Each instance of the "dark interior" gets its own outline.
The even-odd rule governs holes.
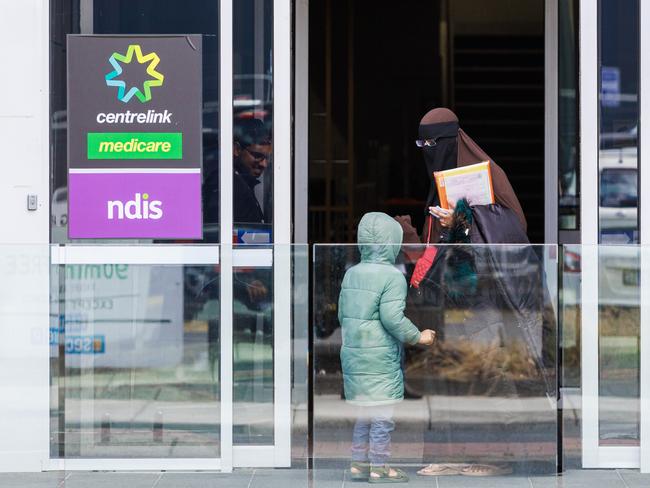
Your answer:
[[[420,118],[432,107],[447,106],[458,115],[461,127],[505,170],[526,213],[530,241],[537,243],[544,242],[544,5],[542,0],[519,2],[507,0],[436,0],[403,2],[338,0],[311,0],[310,5],[310,81],[309,242],[354,242],[357,222],[366,211],[411,215],[417,229],[421,230],[429,182],[420,151],[414,143]]]

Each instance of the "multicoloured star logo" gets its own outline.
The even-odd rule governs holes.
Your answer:
[[[152,97],[151,92],[151,87],[163,86],[164,75],[155,70],[160,61],[159,57],[154,51],[144,56],[140,45],[136,44],[132,44],[128,46],[126,55],[115,52],[110,56],[109,61],[114,70],[105,76],[107,86],[114,86],[118,87],[118,92],[117,96],[118,100],[127,103],[134,95],[142,103],[150,101]],[[118,63],[129,64],[133,61],[134,55],[139,64],[150,63],[146,71],[153,79],[146,80],[143,84],[143,91],[138,87],[132,87],[127,91],[126,84],[124,81],[115,79],[123,73],[122,66]]]

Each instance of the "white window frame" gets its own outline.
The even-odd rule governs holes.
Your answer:
[[[643,245],[641,252],[641,267],[640,286],[641,290],[640,333],[640,444],[640,468],[642,473],[650,473],[650,356],[648,352],[650,348],[650,295],[650,251],[648,247],[650,240],[650,200],[641,197],[640,211],[641,221],[640,238]],[[650,96],[644,96],[650,92],[650,57],[645,55],[645,49],[650,49],[650,0],[640,0],[640,128],[639,132],[640,162],[640,195],[650,195],[650,171],[645,171],[645,168],[650,168],[650,151],[645,151],[645,147],[650,144]]]
[[[599,316],[598,312],[599,302],[599,132],[599,22],[598,2],[591,0],[580,0],[579,10],[580,52],[580,134],[582,271],[581,290],[582,321],[581,326],[582,434],[582,468],[640,468],[641,447],[636,446],[601,446],[599,437]],[[641,324],[648,320],[648,297],[644,297],[643,284],[648,282],[645,261],[642,256],[641,288],[642,296]],[[642,222],[641,227],[641,243],[649,243],[650,222]],[[644,375],[643,368],[650,369],[648,361],[641,353],[641,388],[644,395],[644,379],[650,375]],[[641,171],[641,194],[649,194],[650,187],[647,176]],[[641,428],[641,445],[643,447],[647,420],[642,407]],[[641,351],[649,340],[642,324]],[[644,211],[643,207],[650,208],[641,198],[641,216],[649,215],[650,211]],[[641,47],[650,38],[641,29]],[[641,17],[647,9],[647,0],[641,0]],[[641,116],[649,111],[641,107]],[[648,69],[642,58],[642,69]]]
[[[292,18],[291,0],[275,0],[273,10],[274,138],[274,210],[274,249],[234,248],[232,243],[233,227],[233,129],[233,0],[220,0],[220,180],[221,236],[219,245],[91,245],[51,246],[52,264],[107,263],[114,262],[140,264],[220,264],[221,379],[220,426],[220,458],[63,459],[46,457],[40,464],[45,470],[219,470],[230,473],[234,467],[289,467],[291,463],[291,378],[292,356],[291,331],[291,293],[274,293],[274,446],[233,446],[233,267],[268,267],[274,265],[274,290],[290,290],[292,255],[291,237],[292,195],[292,54],[291,50]],[[85,10],[84,29],[92,29]],[[44,9],[44,16],[49,26],[49,9]],[[49,453],[49,445],[43,445],[42,453]],[[42,436],[49,443],[50,436]],[[47,158],[42,163],[47,166]]]

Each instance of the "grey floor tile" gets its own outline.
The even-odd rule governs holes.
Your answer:
[[[312,471],[312,483],[313,488],[341,488],[344,482],[345,470],[338,468],[319,468]]]
[[[160,477],[160,473],[103,472],[71,472],[62,484],[60,488],[86,488],[90,487],[97,488],[152,488],[154,484]]]
[[[14,473],[0,474],[0,487],[25,488],[57,488],[63,483],[66,473],[62,472],[46,472],[44,473]]]
[[[461,476],[450,476],[438,477],[438,487],[441,488],[530,488],[530,482],[528,478],[514,475],[508,476],[478,477]]]
[[[403,485],[405,486],[419,488],[436,488],[435,478],[431,477],[425,477],[417,476],[416,472],[418,468],[412,467],[396,466],[398,467],[406,472],[409,477],[408,485]],[[344,480],[343,485],[339,479],[338,484],[335,484],[333,480],[328,484],[322,486],[328,487],[359,488],[369,485],[362,482],[354,481],[350,479],[348,470],[343,470],[343,476]],[[314,488],[322,488],[321,485],[316,485],[315,483]]]
[[[565,484],[566,480],[561,476],[539,476],[530,478],[532,488],[563,488],[566,486],[570,486]]]
[[[255,469],[250,487],[251,488],[309,488],[309,472],[305,469]]]
[[[626,488],[624,483],[618,474],[615,470],[570,470],[558,476],[530,477],[533,488],[610,488]]]
[[[158,482],[155,484],[155,488],[247,488],[251,482],[253,472],[248,470],[242,471],[236,470],[231,473],[206,472],[198,473],[164,473]]]
[[[650,487],[650,474],[642,474],[637,470],[618,470],[618,472],[624,481],[628,488],[646,488]]]

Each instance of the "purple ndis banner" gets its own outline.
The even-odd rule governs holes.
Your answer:
[[[109,174],[104,173],[78,174],[69,174],[69,206],[75,209],[75,218],[69,221],[69,233],[72,238],[92,236],[96,238],[146,238],[169,239],[202,239],[201,200],[195,197],[201,192],[201,175],[197,173],[187,173],[175,174],[171,173]]]

